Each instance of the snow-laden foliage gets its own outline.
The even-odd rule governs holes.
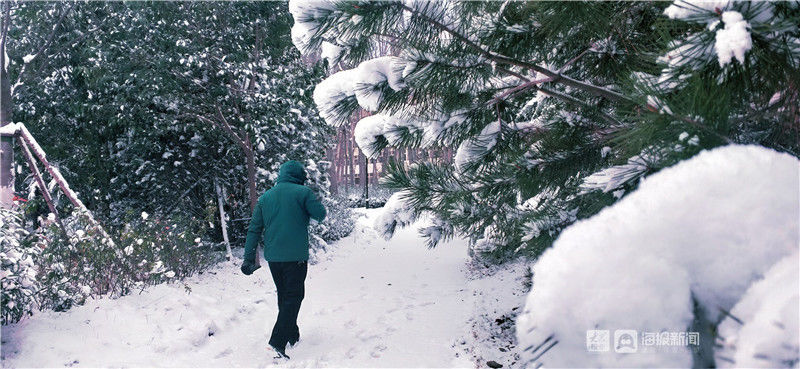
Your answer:
[[[413,207],[406,201],[409,194],[401,191],[391,195],[383,207],[381,214],[375,219],[373,227],[384,238],[389,239],[398,227],[402,227],[413,223],[417,218],[418,214],[415,214]]]
[[[721,347],[716,353],[716,362],[719,367],[775,368],[780,367],[796,367],[800,361],[800,326],[798,322],[798,306],[800,306],[800,255],[796,252],[785,257],[764,274],[764,278],[751,286],[742,298],[719,325],[718,334]]]
[[[23,228],[21,213],[6,209],[0,209],[0,283],[2,287],[2,298],[0,308],[2,312],[2,325],[17,321],[26,315],[31,313],[38,307],[36,297],[40,287],[37,280],[37,273],[34,262],[41,250],[23,243],[29,233]]]
[[[15,3],[9,34],[10,73],[12,81],[19,79],[13,94],[14,120],[24,122],[94,215],[109,228],[123,228],[127,211],[145,211],[157,218],[186,217],[207,225],[202,235],[203,241],[222,241],[214,178],[221,186],[232,245],[243,245],[247,219],[251,215],[246,154],[221,124],[229,124],[234,134],[250,145],[253,153],[255,192],[261,193],[274,184],[280,164],[290,159],[320,162],[330,144],[331,129],[319,118],[312,99],[313,88],[319,80],[321,68],[307,65],[292,45],[288,32],[292,22],[286,2],[69,3],[65,2]],[[48,212],[31,176],[17,175],[17,188],[31,188],[31,217]],[[327,242],[350,229],[343,215],[335,232],[312,230]],[[23,56],[35,53],[57,24],[51,44],[42,55],[25,61]],[[56,194],[56,206],[68,214],[71,207],[60,194]]]
[[[443,241],[457,233],[467,236],[476,247],[500,256],[520,254],[539,255],[570,223],[589,217],[633,191],[641,179],[710,148],[732,143],[761,145],[798,155],[797,90],[798,71],[800,7],[794,2],[705,1],[645,2],[388,1],[358,2],[340,0],[290,1],[294,23],[292,38],[296,47],[308,57],[320,56],[337,71],[317,85],[313,97],[323,119],[336,127],[363,110],[374,113],[356,123],[356,144],[368,155],[378,155],[384,147],[457,147],[453,160],[411,166],[391,164],[385,184],[407,194],[406,201],[416,213],[433,212],[444,233],[430,232]]]
[[[24,206],[20,211],[2,210],[2,248],[0,255],[2,260],[3,306],[3,324],[15,322],[36,310],[50,309],[60,311],[85,303],[87,298],[108,295],[116,297],[156,284],[168,281],[177,281],[203,270],[219,261],[221,254],[214,249],[215,245],[201,240],[203,225],[199,222],[177,217],[168,220],[150,217],[147,213],[136,214],[129,212],[122,220],[126,225],[111,235],[117,242],[106,242],[84,213],[62,219],[68,236],[58,227],[52,214],[38,217],[34,232],[28,232],[21,223],[22,213],[34,210]]]
[[[698,346],[654,347],[655,352],[623,354],[587,351],[586,330],[636,329],[639,333],[688,332],[697,312],[713,324],[722,321],[740,300],[742,317],[747,323],[758,324],[759,306],[744,295],[760,295],[758,302],[780,310],[776,317],[794,316],[794,325],[798,314],[797,288],[772,280],[768,292],[757,286],[746,292],[753,283],[766,275],[771,280],[769,269],[783,258],[793,255],[795,279],[800,233],[797,215],[800,210],[799,194],[800,162],[794,157],[757,146],[732,145],[709,151],[646,178],[637,190],[595,216],[568,227],[533,266],[533,285],[523,313],[518,319],[518,337],[527,350],[527,360],[536,359],[541,352],[532,349],[543,343],[542,349],[557,341],[552,348],[530,365],[544,364],[549,367],[686,367],[692,366],[692,351]],[[739,337],[744,341],[736,347],[748,353],[757,345],[759,353],[776,358],[788,356],[779,343],[797,344],[796,330],[790,334],[792,319],[786,319],[786,334],[777,328],[769,330],[747,330],[748,338],[728,328],[723,337],[732,341]],[[712,342],[714,337],[707,329],[700,333],[700,341]]]
[[[312,255],[318,252],[325,251],[329,242],[338,240],[350,234],[355,226],[355,222],[352,217],[352,213],[348,207],[343,203],[334,198],[329,191],[330,185],[329,172],[330,162],[324,161],[316,162],[310,158],[305,164],[306,171],[309,179],[307,185],[320,197],[321,201],[327,212],[326,218],[321,223],[314,221],[310,228],[310,246]]]

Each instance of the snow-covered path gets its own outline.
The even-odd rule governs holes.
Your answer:
[[[473,314],[475,294],[465,272],[467,257],[465,241],[456,240],[428,250],[413,226],[400,230],[390,242],[380,239],[368,225],[370,219],[362,218],[352,235],[338,242],[320,263],[309,267],[305,299],[299,317],[301,340],[299,345],[286,351],[293,359],[281,366],[298,367],[471,367],[475,365],[456,347],[468,333],[470,318]],[[268,335],[277,313],[274,288],[266,266],[250,277],[240,274],[237,263],[229,262],[182,283],[155,286],[140,294],[134,294],[115,300],[95,300],[64,313],[42,312],[18,324],[2,328],[3,367],[266,367],[275,365],[265,352]]]

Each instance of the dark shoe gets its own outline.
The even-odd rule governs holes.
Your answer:
[[[274,359],[290,359],[290,357],[285,353],[285,349],[280,349],[270,344],[269,346],[271,350],[275,352],[276,356],[275,355]]]

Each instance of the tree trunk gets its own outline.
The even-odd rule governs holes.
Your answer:
[[[253,148],[250,139],[249,134],[245,134],[243,149],[245,153],[247,163],[248,179],[248,187],[251,215],[254,211],[258,200],[257,190],[255,181],[256,171]],[[256,247],[255,265],[260,267],[261,242]]]
[[[245,154],[246,154],[247,167],[248,175],[248,185],[249,193],[250,209],[252,213],[255,209],[258,197],[256,185],[255,181],[256,171],[255,163],[254,158],[254,154],[251,150],[247,150]]]
[[[368,180],[368,169],[367,171],[368,159],[359,148],[358,158],[359,172],[359,183],[364,190],[364,193],[362,193],[362,197],[366,198],[367,194],[366,193],[366,186],[365,184]]]
[[[11,20],[10,13],[11,1],[2,1],[3,8],[2,29],[0,29],[0,127],[5,126],[11,123],[11,87],[7,68],[6,51],[6,43],[8,30]],[[5,208],[9,208],[13,205],[14,187],[14,171],[13,136],[2,136],[0,139],[0,207]]]
[[[348,171],[347,176],[347,191],[349,192],[351,186],[355,186],[355,169],[354,165],[355,159],[353,158],[354,154],[352,134],[351,136],[350,132],[351,132],[348,128],[347,133],[347,140],[346,142],[347,154],[346,158]]]
[[[220,216],[220,221],[223,238],[226,246],[226,260],[232,260],[232,254],[229,240],[227,230],[227,225],[224,207],[223,199],[223,195],[218,182],[218,179],[215,175],[214,181],[215,189],[217,197]]]

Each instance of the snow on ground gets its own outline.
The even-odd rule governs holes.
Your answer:
[[[454,240],[429,251],[413,226],[399,230],[392,240],[386,242],[369,226],[379,210],[366,210],[352,235],[336,243],[318,264],[309,267],[305,298],[299,317],[302,342],[286,351],[293,359],[282,365],[289,367],[466,367],[485,366],[486,360],[495,360],[508,367],[518,357],[513,329],[514,314],[522,308],[526,267],[522,261],[505,268],[486,268],[468,260],[466,241]],[[165,284],[114,300],[100,299],[62,313],[47,311],[2,329],[2,367],[268,367],[276,365],[266,353],[266,342],[277,313],[274,286],[266,266],[250,276],[240,274],[238,260],[220,265],[183,283]]]

